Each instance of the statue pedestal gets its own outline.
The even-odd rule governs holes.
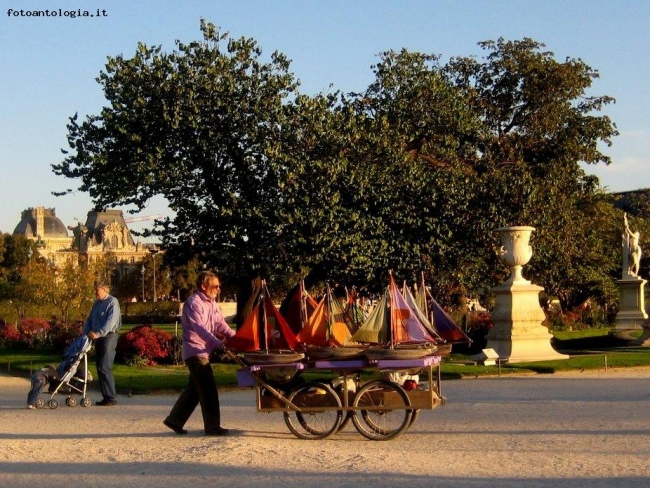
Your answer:
[[[492,315],[494,326],[487,335],[487,341],[486,349],[493,349],[498,352],[499,358],[506,359],[511,363],[568,359],[568,355],[560,354],[552,348],[550,341],[553,336],[542,323],[545,319],[545,315],[539,303],[539,293],[544,289],[525,280],[516,280],[492,289],[495,294],[496,303]]]
[[[638,339],[634,341],[634,344],[637,345],[645,347],[650,347],[650,326],[646,325],[644,325],[642,334]]]
[[[644,321],[649,317],[645,311],[644,294],[644,287],[647,281],[637,277],[632,277],[616,280],[620,290],[620,307],[615,320],[615,325],[609,334],[619,337],[629,339],[628,333],[632,330],[639,330],[643,329]]]

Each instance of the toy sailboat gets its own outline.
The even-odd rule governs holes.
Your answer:
[[[411,359],[427,356],[435,353],[440,339],[435,337],[435,332],[426,327],[416,312],[400,292],[391,273],[390,276],[388,289],[379,303],[350,340],[371,345],[364,352],[369,359]]]
[[[257,298],[251,312],[235,335],[227,341],[226,347],[233,352],[240,352],[249,363],[269,364],[276,363],[288,363],[298,361],[304,358],[304,353],[297,351],[299,344],[290,327],[272,302],[264,282],[262,288]]]

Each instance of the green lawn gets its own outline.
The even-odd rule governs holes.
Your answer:
[[[557,351],[570,356],[568,360],[563,360],[510,364],[503,364],[499,370],[498,366],[467,365],[471,358],[453,354],[446,359],[442,368],[443,377],[454,378],[499,373],[503,375],[528,373],[549,374],[556,372],[573,370],[602,369],[606,367],[631,367],[650,366],[650,348],[646,347],[632,346],[626,341],[621,340],[609,335],[611,329],[605,328],[599,328],[574,331],[560,331],[554,332],[553,346]],[[641,330],[630,335],[640,337]]]
[[[650,366],[650,348],[634,346],[608,335],[609,329],[589,329],[587,330],[556,333],[553,345],[560,352],[570,355],[570,359],[564,360],[528,363],[508,364],[497,366],[486,366],[470,364],[471,358],[453,353],[444,359],[441,368],[443,379],[451,379],[484,375],[503,375],[529,373],[548,374],[559,371],[597,369],[608,367],[627,367]],[[186,386],[188,379],[187,369],[183,366],[128,366],[116,363],[114,370],[118,391],[123,394],[131,393],[135,394],[171,392],[179,391]],[[0,371],[27,377],[31,372],[48,364],[56,364],[61,361],[61,356],[50,351],[26,351],[0,350]],[[229,362],[213,364],[218,384],[226,388],[237,386],[236,373],[240,366]],[[173,334],[175,327],[173,323],[159,327]],[[90,366],[92,373],[96,377],[94,362],[91,355]],[[125,326],[123,330],[129,330],[132,326]]]

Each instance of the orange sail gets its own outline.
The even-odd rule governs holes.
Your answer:
[[[265,287],[256,302],[251,313],[234,336],[227,341],[227,347],[232,350],[243,352],[252,352],[273,349],[287,349],[294,350],[298,346],[298,342],[293,332],[270,299],[268,292]]]
[[[345,321],[345,312],[339,303],[334,297],[332,291],[328,288],[327,293],[321,300],[312,314],[308,317],[306,325],[298,336],[298,340],[303,343],[308,345],[324,347],[341,346],[345,345],[351,339],[351,333],[348,325]]]
[[[260,340],[260,302],[258,298],[257,304],[254,306],[252,311],[233,337],[228,340],[226,345],[229,349],[237,351],[248,352],[258,351],[261,349]]]
[[[289,326],[278,310],[272,302],[267,292],[263,299],[263,303],[264,307],[263,311],[266,325],[265,329],[266,345],[268,349],[289,349],[294,350],[299,345],[294,333]]]
[[[308,318],[305,326],[297,336],[298,341],[302,343],[317,346],[328,346],[327,321],[326,302],[324,297],[317,305],[314,311]]]

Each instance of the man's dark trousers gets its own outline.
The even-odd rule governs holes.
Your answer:
[[[100,388],[104,399],[107,400],[116,400],[116,391],[115,382],[112,369],[116,353],[116,348],[118,340],[118,333],[112,332],[103,337],[101,337],[95,340],[96,362]]]
[[[220,407],[216,381],[208,358],[190,357],[185,362],[188,367],[190,377],[188,385],[180,395],[167,419],[169,423],[179,428],[183,427],[200,402],[205,431],[206,435],[220,430]]]

